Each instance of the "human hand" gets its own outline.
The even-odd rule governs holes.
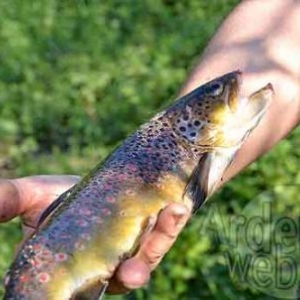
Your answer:
[[[178,235],[186,223],[190,214],[188,209],[183,205],[173,203],[166,207],[160,214],[153,230],[144,238],[137,254],[132,258],[128,259],[121,264],[112,280],[108,289],[109,293],[121,293],[141,287],[147,283],[150,278],[151,271],[156,267],[175,241]],[[17,216],[21,217],[25,240],[31,235],[35,228],[42,212],[61,194],[79,181],[81,177],[75,176],[31,176],[12,180],[0,179],[0,223],[6,222]]]

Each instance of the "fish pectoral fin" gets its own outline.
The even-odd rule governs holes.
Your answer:
[[[216,189],[225,171],[231,163],[238,149],[237,147],[235,148],[218,149],[212,152],[207,152],[203,154],[188,181],[185,191],[191,198],[193,202],[193,211],[196,212],[200,208],[207,198],[211,196]]]
[[[71,188],[62,194],[53,202],[43,211],[38,221],[37,226],[38,227],[57,209],[65,200],[69,195],[73,189],[73,187]]]
[[[96,281],[92,281],[88,282],[82,287],[76,291],[75,292],[71,297],[72,300],[103,300],[105,295],[105,293],[109,284],[108,282],[98,281],[100,280],[94,280]]]
[[[97,300],[103,300],[104,298],[105,293],[109,284],[108,283],[104,283],[101,287],[99,291],[98,290]]]

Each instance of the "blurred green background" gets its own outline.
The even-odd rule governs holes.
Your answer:
[[[176,95],[192,67],[222,20],[236,4],[238,0],[147,0],[143,1],[43,0],[35,1],[14,0],[0,2],[0,175],[7,178],[39,174],[84,174],[103,158],[123,139]],[[231,248],[232,235],[220,239],[221,231],[228,226],[222,221],[254,211],[253,216],[260,215],[255,210],[260,205],[252,199],[263,191],[275,190],[278,205],[272,205],[272,213],[278,217],[287,216],[298,221],[297,189],[276,188],[286,184],[299,182],[300,175],[297,164],[300,153],[299,133],[295,131],[290,137],[232,181],[205,206],[190,223],[162,264],[153,274],[151,282],[148,287],[130,294],[126,299],[272,299],[279,287],[274,285],[262,287],[256,282],[241,277],[239,272],[230,271],[224,254]],[[11,262],[15,246],[21,237],[19,221],[15,220],[0,227],[0,281]],[[238,246],[233,249],[245,254],[249,248],[238,238]],[[259,230],[254,229],[254,238],[260,239]],[[256,255],[263,249],[255,249],[251,256]],[[115,296],[111,299],[122,299],[124,296]],[[255,209],[246,205],[254,202]],[[269,257],[273,257],[274,252],[268,251]],[[274,236],[268,236],[268,240],[274,241]],[[294,295],[296,283],[290,292]],[[262,199],[271,198],[263,194]],[[1,287],[0,297],[4,294]],[[272,273],[271,279],[277,274]]]

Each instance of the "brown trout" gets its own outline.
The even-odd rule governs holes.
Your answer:
[[[137,249],[140,237],[146,229],[151,218],[156,215],[170,202],[184,203],[196,211],[214,191],[219,183],[224,172],[231,162],[245,139],[256,126],[266,111],[273,94],[273,87],[269,84],[247,98],[240,98],[241,72],[236,71],[215,79],[201,86],[179,99],[166,109],[155,116],[124,141],[104,162],[99,165],[70,190],[62,195],[43,213],[37,230],[21,249],[11,267],[6,279],[6,300],[33,300],[98,299],[103,293],[117,266]]]

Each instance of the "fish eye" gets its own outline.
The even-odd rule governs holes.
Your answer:
[[[210,87],[210,92],[213,96],[217,96],[220,95],[223,91],[223,85],[220,83],[217,82],[213,83]]]

